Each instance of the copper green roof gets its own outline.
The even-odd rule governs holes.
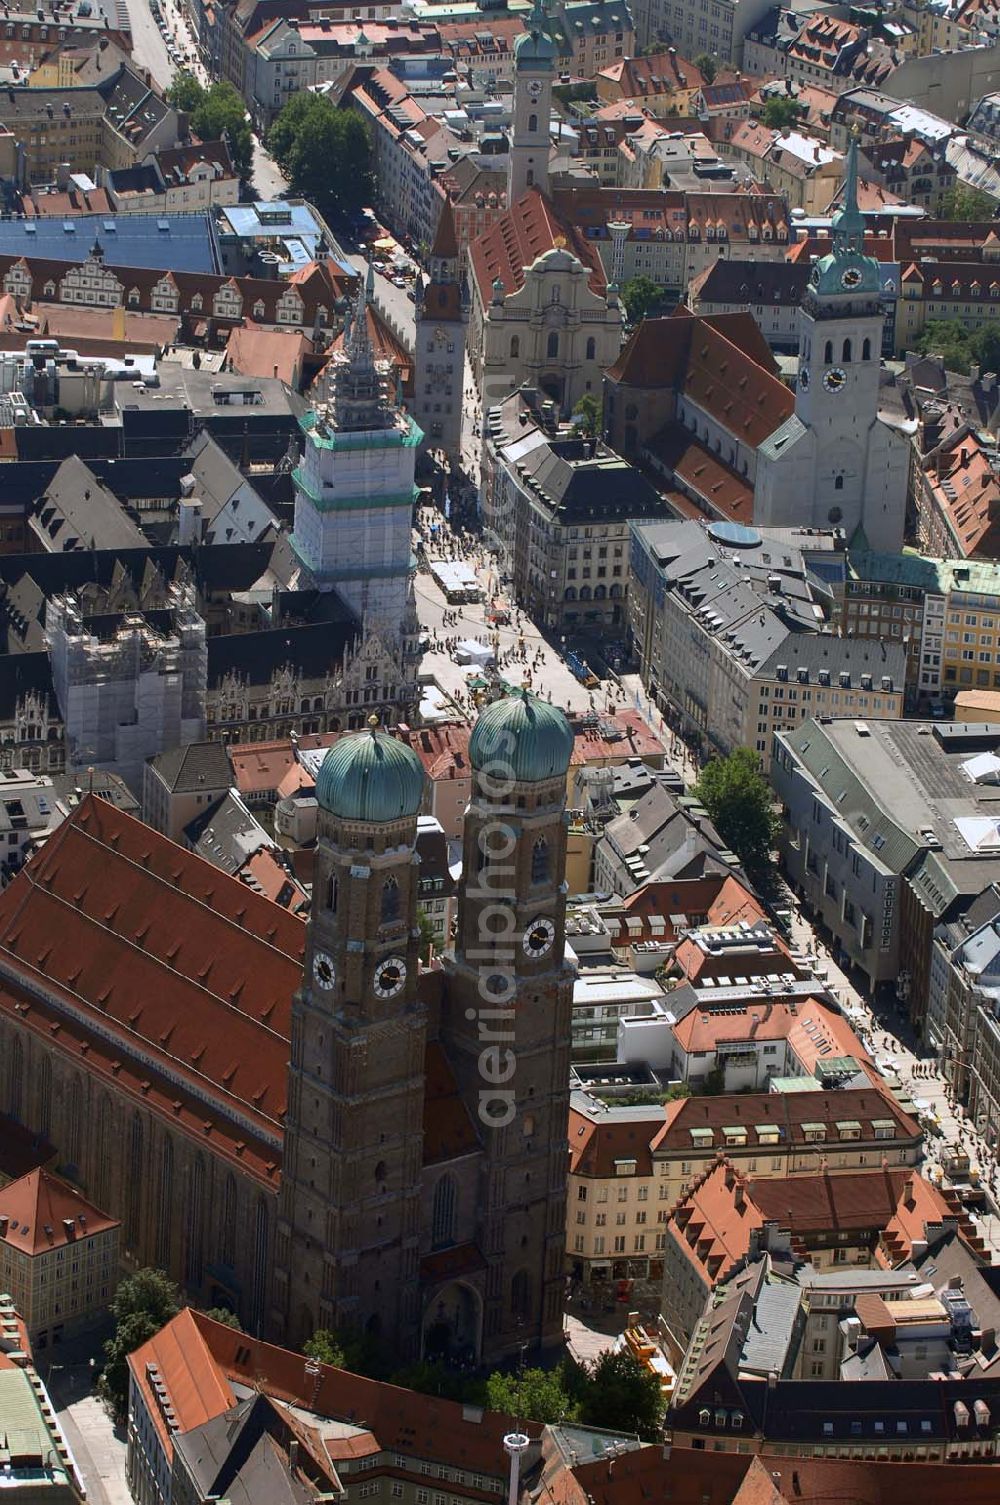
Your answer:
[[[523,690],[515,695],[495,701],[482,712],[473,730],[469,747],[470,762],[476,770],[486,770],[499,781],[506,776],[520,782],[537,782],[566,774],[574,744],[573,733],[563,712]]]
[[[384,823],[415,815],[420,811],[426,779],[421,763],[414,752],[397,738],[372,730],[341,738],[329,751],[320,768],[316,784],[316,797],[321,808],[340,819],[368,823]]]

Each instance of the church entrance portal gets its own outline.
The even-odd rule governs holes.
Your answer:
[[[478,1364],[481,1349],[482,1305],[478,1292],[463,1283],[454,1282],[435,1294],[428,1304],[424,1317],[422,1337],[422,1355],[425,1360],[467,1364]]]

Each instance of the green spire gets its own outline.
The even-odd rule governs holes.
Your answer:
[[[858,151],[856,135],[851,141],[848,150],[844,186],[841,205],[832,218],[832,226],[835,254],[842,255],[861,252],[863,245],[865,223],[858,206]]]

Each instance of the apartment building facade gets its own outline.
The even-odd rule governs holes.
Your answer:
[[[662,1278],[667,1226],[672,1208],[722,1152],[743,1175],[765,1178],[815,1175],[825,1165],[832,1175],[878,1168],[886,1158],[894,1166],[916,1166],[923,1150],[921,1126],[887,1094],[874,1087],[828,1091],[768,1092],[691,1098],[645,1106],[620,1106],[577,1092],[572,1099],[569,1130],[570,1168],[567,1195],[567,1268],[571,1277],[589,1286],[621,1280],[659,1282]]]

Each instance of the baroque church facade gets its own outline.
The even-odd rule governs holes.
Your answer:
[[[307,926],[100,799],[88,797],[0,897],[0,1111],[53,1150],[51,1163],[121,1221],[128,1259],[166,1268],[198,1303],[231,1305],[249,1331],[298,1345],[320,1326],[380,1334],[402,1359],[440,1356],[480,1362],[558,1341],[561,1331],[572,973],[565,962],[565,781],[573,735],[561,713],[527,695],[496,701],[481,714],[469,745],[473,775],[455,947],[432,971],[418,968],[416,821],[425,786],[421,764],[403,742],[374,730],[344,737],[331,749],[318,777],[320,826],[311,917]]]

